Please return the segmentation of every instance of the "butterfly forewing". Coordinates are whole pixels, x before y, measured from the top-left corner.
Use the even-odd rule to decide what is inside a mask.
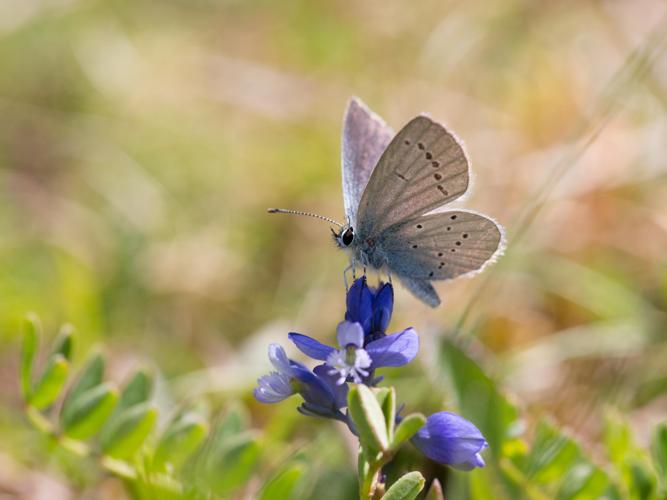
[[[442,280],[449,279],[481,269],[486,262],[492,259],[501,246],[502,238],[502,230],[494,221],[474,212],[456,210],[418,217],[409,221],[397,224],[382,234],[382,248],[386,256],[388,267],[398,274],[418,280]]]
[[[362,196],[357,213],[357,233],[366,236],[378,235],[396,223],[415,218],[459,197],[467,190],[469,181],[469,163],[462,147],[455,137],[442,126],[425,116],[418,116],[408,123],[394,138],[382,155],[367,184]]]
[[[383,120],[370,110],[358,98],[352,98],[349,103],[344,118],[342,142],[342,176],[344,203],[346,216],[350,223],[356,224],[356,215],[359,202],[373,170],[394,135],[393,130],[385,124]]]

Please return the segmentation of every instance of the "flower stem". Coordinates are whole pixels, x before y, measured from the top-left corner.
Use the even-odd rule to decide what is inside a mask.
[[[369,459],[366,453],[360,450],[359,461],[359,481],[360,487],[359,494],[361,500],[373,499],[376,498],[380,486],[378,479],[381,469],[385,465],[391,460],[393,453],[387,452],[380,452]]]
[[[373,498],[377,484],[377,479],[381,466],[380,462],[375,462],[368,465],[365,475],[360,483],[360,499],[364,500]]]

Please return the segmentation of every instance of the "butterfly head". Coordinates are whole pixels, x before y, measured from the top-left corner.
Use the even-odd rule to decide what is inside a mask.
[[[337,232],[332,228],[332,232],[334,240],[339,247],[343,249],[349,248],[352,244],[354,240],[354,231],[350,224],[346,224],[341,227],[339,232]]]

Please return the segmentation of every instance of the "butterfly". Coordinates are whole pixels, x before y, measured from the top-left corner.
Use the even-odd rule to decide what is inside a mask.
[[[357,97],[349,101],[344,118],[342,140],[342,180],[346,225],[316,214],[283,209],[268,209],[273,213],[290,213],[318,217],[339,226],[339,231],[332,230],[336,245],[350,253],[350,265],[346,271],[360,266],[383,270],[396,277],[415,296],[431,307],[437,307],[441,301],[431,281],[446,280],[479,272],[499,255],[504,245],[504,231],[501,225],[489,217],[470,210],[435,211],[440,207],[461,197],[468,189],[470,181],[470,163],[460,141],[442,125],[425,115],[416,116],[396,134]]]

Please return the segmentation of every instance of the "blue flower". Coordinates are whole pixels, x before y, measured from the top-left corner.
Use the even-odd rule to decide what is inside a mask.
[[[477,467],[484,467],[485,463],[479,452],[488,447],[488,443],[477,427],[467,420],[455,414],[448,412],[439,412],[428,417],[426,423],[411,440],[413,444],[429,458],[439,463],[448,465],[461,470],[471,470]]]
[[[297,333],[290,333],[288,336],[301,351],[312,358],[323,361],[329,368],[329,374],[338,376],[336,383],[340,385],[348,381],[359,383],[369,382],[372,375],[373,370],[383,367],[395,367],[402,366],[408,363],[416,356],[419,346],[418,336],[414,329],[409,328],[399,333],[383,336],[364,345],[364,331],[360,323],[345,321],[340,323],[337,329],[337,338],[340,349],[325,345],[310,337]]]
[[[345,316],[346,321],[359,323],[363,329],[366,343],[384,336],[393,312],[393,286],[389,283],[381,283],[377,289],[368,288],[365,276],[354,281],[347,294],[346,298],[347,310]]]
[[[254,389],[253,394],[258,401],[265,403],[277,403],[295,394],[300,394],[305,401],[298,409],[301,413],[312,416],[321,416],[345,421],[345,417],[339,410],[347,404],[347,386],[337,386],[329,375],[323,365],[317,366],[313,372],[303,365],[288,358],[283,348],[277,344],[270,344],[269,349],[269,358],[276,371],[258,378],[258,386]]]

